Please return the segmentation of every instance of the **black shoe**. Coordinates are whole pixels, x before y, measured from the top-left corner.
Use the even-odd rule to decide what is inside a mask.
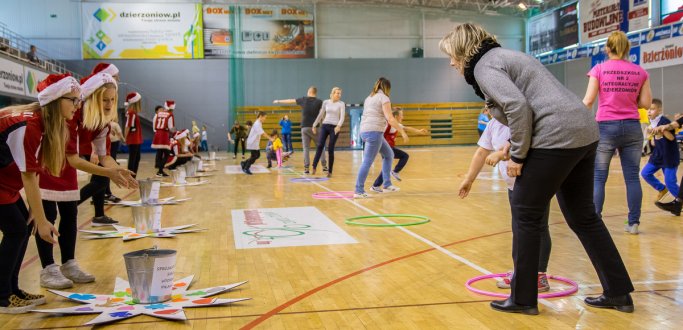
[[[117,203],[121,202],[121,198],[118,197],[114,195],[107,195],[109,196],[105,196],[105,201],[112,203]]]
[[[491,308],[497,311],[512,313],[519,313],[527,315],[538,315],[539,313],[537,306],[528,306],[520,305],[513,303],[509,297],[508,299],[504,300],[497,300],[490,303]]]
[[[253,173],[247,168],[245,168],[244,170],[244,174],[245,173],[249,175],[252,175]]]
[[[269,169],[272,168],[272,164],[268,164],[267,168]]]
[[[323,172],[328,172],[328,167],[327,166],[323,166]]]
[[[615,309],[622,312],[628,313],[632,313],[634,310],[634,305],[630,294],[620,296],[616,297],[607,297],[603,295],[596,297],[588,297],[584,300],[586,304],[592,307],[601,308],[610,308]]]
[[[156,174],[157,177],[168,177],[169,175],[162,171],[158,172]]]
[[[304,169],[304,174],[306,175],[310,174],[309,169],[307,168]]]
[[[244,170],[245,166],[246,161],[245,163],[245,161],[241,161],[240,164],[242,169]]]
[[[118,221],[115,220],[105,215],[106,216],[94,217],[91,224],[93,226],[105,226],[109,225],[118,224]]]
[[[655,204],[659,209],[670,212],[671,213],[676,216],[680,216],[682,208],[682,203],[677,198],[673,201],[668,203],[662,203],[658,201],[655,202]]]

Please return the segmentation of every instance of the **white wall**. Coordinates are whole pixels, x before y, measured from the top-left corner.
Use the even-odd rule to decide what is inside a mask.
[[[438,49],[438,41],[458,23],[472,21],[481,24],[498,37],[504,47],[519,50],[524,50],[524,20],[520,18],[501,16],[484,16],[473,13],[448,13],[430,10],[425,11],[415,8],[399,8],[372,6],[319,4],[316,8],[316,19],[318,46],[317,50],[318,58],[326,59],[355,58],[407,58],[411,56],[411,49],[415,47],[423,48],[425,57],[445,57]],[[2,7],[0,11],[0,20],[15,32],[21,35],[56,59],[81,59],[80,41],[81,31],[80,2],[72,0],[0,0]],[[197,2],[192,0],[186,2]]]

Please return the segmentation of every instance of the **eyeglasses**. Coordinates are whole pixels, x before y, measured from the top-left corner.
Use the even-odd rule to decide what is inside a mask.
[[[72,101],[74,106],[77,107],[82,103],[82,100],[78,97],[66,97],[62,96],[64,97],[60,97],[60,99],[66,99]]]

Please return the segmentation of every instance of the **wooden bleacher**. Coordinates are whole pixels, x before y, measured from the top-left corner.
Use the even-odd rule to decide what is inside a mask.
[[[399,137],[396,141],[398,145],[420,146],[431,145],[447,145],[474,144],[478,141],[477,126],[477,117],[484,105],[483,102],[457,102],[454,103],[392,104],[396,106],[403,108],[404,112],[403,124],[418,129],[426,129],[430,134],[426,135],[411,135],[408,143],[404,144]],[[243,124],[248,120],[254,121],[256,112],[261,111],[267,112],[268,116],[263,126],[267,134],[276,128],[280,132],[279,122],[284,115],[288,115],[292,123],[292,132],[293,148],[298,149],[302,148],[300,131],[301,111],[299,106],[293,106],[246,106],[238,108],[237,113],[238,120]],[[337,144],[338,148],[350,148],[350,118],[347,110],[347,117],[341,131]]]

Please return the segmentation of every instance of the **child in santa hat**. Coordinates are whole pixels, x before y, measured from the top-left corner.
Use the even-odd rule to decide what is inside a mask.
[[[167,100],[164,105],[164,110],[161,110],[156,113],[153,120],[153,128],[155,135],[152,144],[152,148],[157,149],[155,166],[158,170],[156,176],[161,177],[167,177],[168,175],[163,170],[170,153],[170,134],[175,128],[174,117],[172,112],[175,108],[175,101],[171,100]]]
[[[133,172],[134,178],[137,173],[140,160],[140,148],[143,141],[142,138],[142,128],[140,124],[140,119],[139,114],[141,111],[141,94],[136,92],[132,92],[127,95],[124,105],[127,109],[126,118],[126,123],[124,131],[125,142],[128,146],[129,154],[128,169]]]

